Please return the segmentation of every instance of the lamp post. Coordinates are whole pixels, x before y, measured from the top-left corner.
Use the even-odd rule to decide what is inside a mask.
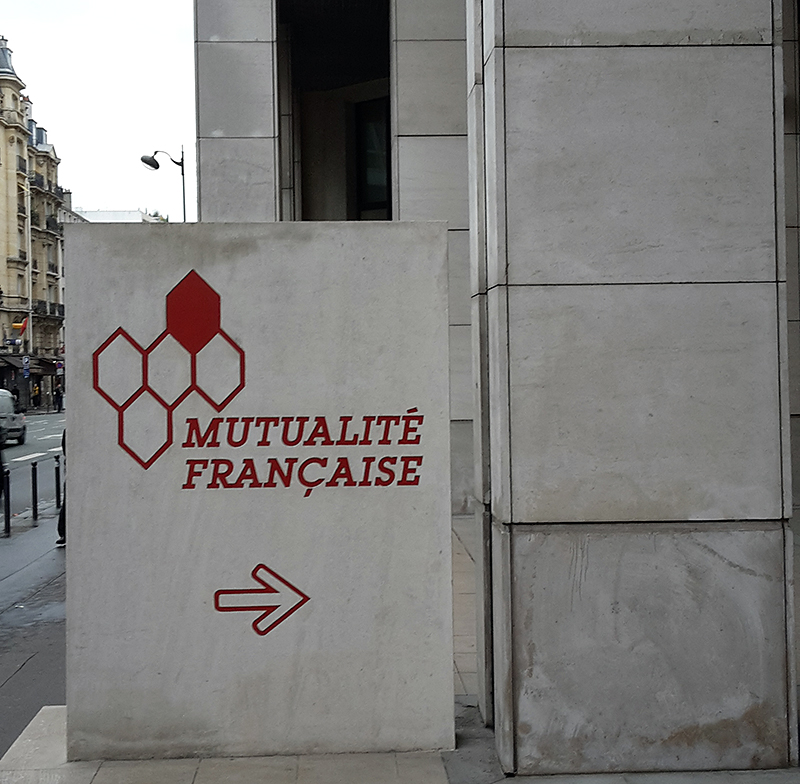
[[[157,170],[160,166],[155,156],[158,154],[164,154],[176,165],[180,167],[182,180],[183,219],[183,222],[186,222],[186,203],[185,180],[184,155],[184,149],[182,144],[180,160],[175,160],[165,151],[156,150],[152,155],[147,155],[141,156],[141,161],[148,169]]]
[[[24,189],[26,204],[26,240],[27,272],[28,320],[27,354],[33,353],[34,346],[33,341],[34,336],[33,325],[33,273],[32,266],[33,262],[32,247],[32,227],[30,175],[26,173],[26,181]]]
[[[29,357],[33,352],[34,348],[33,311],[33,275],[32,266],[33,262],[32,249],[31,183],[31,175],[26,171],[25,176],[25,184],[22,186],[25,198],[25,236],[27,272],[26,276],[27,300],[27,318],[25,319],[27,335],[23,343],[24,363],[29,362]],[[25,400],[25,406],[31,405],[31,397],[30,374],[28,370],[28,376],[24,378]],[[22,370],[25,377],[25,371],[29,366],[25,365]]]

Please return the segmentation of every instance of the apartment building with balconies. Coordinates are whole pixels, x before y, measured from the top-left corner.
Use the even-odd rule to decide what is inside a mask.
[[[60,160],[44,129],[33,119],[32,102],[24,92],[25,85],[14,69],[6,39],[0,38],[0,384],[8,388],[16,386],[25,393],[30,379],[23,373],[23,356],[28,356],[30,378],[53,376],[64,352],[63,327],[64,318],[62,225],[66,211],[77,220],[83,220],[71,211],[70,194],[58,184],[58,167]],[[52,387],[52,381],[39,384],[45,392]]]

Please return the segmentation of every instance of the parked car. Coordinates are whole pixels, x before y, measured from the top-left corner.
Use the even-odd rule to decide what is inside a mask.
[[[26,437],[26,418],[24,412],[20,410],[14,397],[8,390],[0,389],[0,438],[3,444],[8,439],[16,439],[18,444],[24,444]]]

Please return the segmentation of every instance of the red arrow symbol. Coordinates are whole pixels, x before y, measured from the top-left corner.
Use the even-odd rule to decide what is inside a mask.
[[[217,590],[214,595],[214,606],[217,611],[224,612],[250,611],[261,613],[252,623],[253,630],[260,636],[265,635],[305,604],[310,598],[275,572],[263,564],[259,564],[251,571],[251,577],[262,587],[249,589],[239,589]],[[281,611],[277,618],[273,617],[277,611]],[[277,581],[279,588],[272,585]],[[272,583],[267,580],[271,575]],[[268,619],[270,620],[269,625],[265,625]]]

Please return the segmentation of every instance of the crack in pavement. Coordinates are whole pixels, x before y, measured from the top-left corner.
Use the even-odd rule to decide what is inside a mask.
[[[22,662],[0,685],[0,690],[16,675],[22,670],[25,666],[39,651],[35,651]]]

